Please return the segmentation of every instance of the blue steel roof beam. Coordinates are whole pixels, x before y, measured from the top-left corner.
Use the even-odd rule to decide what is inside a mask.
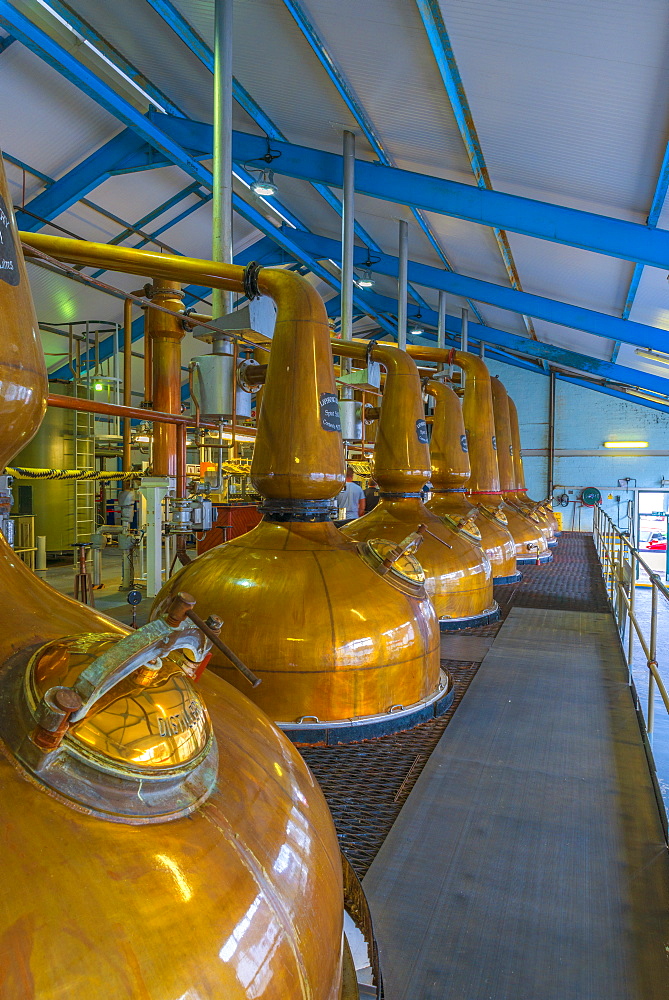
[[[418,205],[428,211],[490,227],[497,226],[506,230],[634,262],[638,261],[665,270],[669,270],[669,230],[651,229],[644,225],[524,197],[479,188],[475,186],[363,160],[356,160],[356,192],[401,205]],[[274,173],[311,181],[319,181],[333,187],[342,187],[343,165],[341,155],[278,140],[273,144],[282,155],[274,164]],[[266,149],[266,138],[235,130],[233,134],[233,159],[240,163],[262,156]],[[197,158],[207,159],[212,157],[212,125],[188,121],[191,140],[182,144]],[[167,165],[170,161],[156,153],[151,162],[147,162],[146,149],[130,153],[115,169],[116,174]],[[184,120],[170,116],[148,114],[160,121],[163,132],[172,135],[181,133],[178,124]]]
[[[290,13],[342,99],[381,163],[387,166],[393,166],[393,161],[374,125],[341,70],[336,63],[302,6],[295,0],[284,0],[284,4]],[[429,224],[419,210],[411,208],[412,213],[424,233],[446,267],[451,270],[452,265]],[[481,323],[485,322],[474,304],[470,302],[470,307]]]
[[[48,187],[55,183],[53,178],[46,174],[29,165],[20,159],[10,154],[6,150],[2,150],[2,158],[24,171],[41,180],[45,187]]]
[[[145,148],[145,141],[129,129],[125,129],[58,180],[47,186],[46,190],[34,197],[25,207],[40,218],[49,219],[55,218],[93,190],[111,176],[117,163],[123,160],[131,153],[136,153]],[[35,232],[45,224],[40,220],[24,214],[19,210],[16,214],[18,228],[28,231]]]
[[[445,291],[462,298],[469,297],[515,313],[524,313],[557,325],[565,326],[611,340],[620,339],[635,346],[666,350],[669,334],[661,329],[581,307],[510,288],[409,260],[408,271],[410,281],[421,286]],[[295,233],[295,240],[316,259],[337,259],[341,251],[339,242],[313,234]],[[397,278],[398,270],[398,258],[383,254],[375,264],[377,273]],[[364,251],[356,247],[354,251],[354,261],[359,267]]]
[[[48,5],[69,28],[100,53],[139,87],[154,101],[157,107],[177,116],[185,117],[184,112],[163,92],[158,88],[83,18],[67,4],[59,0],[48,0]]]
[[[661,167],[654,193],[650,210],[647,219],[647,227],[656,228],[669,188],[669,142],[665,148],[665,150]],[[636,263],[634,268],[622,314],[623,319],[629,318],[643,272],[644,264]],[[621,344],[617,341],[614,345],[610,361],[616,361]]]
[[[146,0],[149,4],[200,60],[205,67],[213,74],[214,70],[214,53],[170,0]],[[273,140],[285,140],[285,135],[237,79],[233,77],[233,97],[255,123]],[[341,202],[333,192],[323,184],[313,183],[315,189],[340,216],[341,214]],[[355,223],[355,230],[360,239],[373,249],[377,249],[377,244],[359,223]]]
[[[6,0],[0,0],[0,26],[11,33],[27,47],[118,120],[131,128],[147,142],[185,172],[209,188],[212,184],[210,172],[165,134],[146,116],[48,35]]]
[[[492,185],[472,114],[438,0],[415,0],[440,74],[443,82],[478,186],[492,191]],[[497,227],[493,231],[512,288],[522,291],[522,286],[506,233]],[[522,316],[531,337],[537,337],[530,317]]]
[[[10,34],[0,39],[0,53],[2,53],[16,41],[16,38]]]
[[[517,353],[525,357],[540,362],[544,360],[554,365],[559,365],[632,387],[669,395],[669,380],[659,376],[596,359],[549,344],[487,326],[483,326],[470,321],[468,327],[471,348],[482,341],[488,346]],[[446,319],[447,338],[458,344],[461,332],[461,318],[448,315]],[[396,310],[396,300],[374,294],[373,301],[377,310]],[[423,317],[426,326],[436,327],[438,319],[436,311],[428,309]]]
[[[24,44],[81,90],[138,134],[142,139],[160,152],[171,162],[180,167],[209,189],[213,186],[211,173],[155,125],[152,117],[146,117],[112,89],[26,17],[18,11],[6,0],[0,0],[0,26],[11,32]],[[182,120],[177,116],[172,116],[172,120]]]

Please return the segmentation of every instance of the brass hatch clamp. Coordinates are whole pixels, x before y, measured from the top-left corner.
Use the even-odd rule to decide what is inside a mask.
[[[85,633],[39,645],[26,667],[25,656],[16,658],[3,676],[0,703],[0,733],[2,748],[28,777],[73,808],[118,822],[142,823],[163,821],[188,814],[209,796],[215,784],[218,762],[216,742],[206,708],[193,681],[205,666],[213,644],[219,647],[254,686],[260,682],[218,637],[222,623],[215,615],[203,622],[194,611],[195,599],[182,592],[173,597],[164,615],[123,637],[110,633]]]

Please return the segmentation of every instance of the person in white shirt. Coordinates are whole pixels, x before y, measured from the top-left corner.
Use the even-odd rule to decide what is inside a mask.
[[[365,512],[365,500],[364,493],[361,486],[353,481],[354,472],[350,465],[346,471],[346,485],[337,498],[337,504],[338,508],[346,508],[346,520],[351,520],[362,516]]]

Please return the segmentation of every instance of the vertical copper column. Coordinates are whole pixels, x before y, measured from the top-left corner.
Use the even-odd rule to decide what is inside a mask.
[[[177,414],[181,412],[181,341],[185,333],[181,319],[148,307],[145,320],[145,346],[151,343],[153,360],[152,369],[152,394],[153,408],[158,411]],[[172,425],[159,424],[154,426],[153,463],[154,476],[177,476],[177,441],[176,428]],[[151,297],[153,303],[176,312],[182,309],[183,292],[178,282],[156,277],[153,282]]]

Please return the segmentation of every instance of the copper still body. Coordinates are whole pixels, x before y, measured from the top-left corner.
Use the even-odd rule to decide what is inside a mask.
[[[404,352],[392,347],[378,345],[371,350],[371,357],[386,367],[386,378],[378,422],[373,463],[374,477],[380,489],[380,500],[372,511],[342,528],[343,535],[360,542],[377,536],[397,541],[424,523],[428,532],[417,555],[425,573],[425,585],[443,628],[466,627],[480,619],[491,618],[497,610],[492,591],[492,573],[488,559],[479,544],[479,540],[458,523],[448,524],[429,510],[422,502],[420,491],[430,477],[430,456],[420,380],[415,362]],[[349,356],[365,356],[366,347],[337,341],[332,351]]]
[[[0,538],[0,695],[0,791],[4,877],[0,891],[0,994],[4,1000],[55,1000],[62,997],[167,1000],[186,998],[341,1000],[342,992],[342,873],[336,835],[322,794],[296,751],[253,703],[209,671],[195,682],[211,647],[210,639],[184,615],[194,602],[185,594],[173,601],[164,616],[135,632],[64,596],[36,578]],[[0,312],[3,324],[0,365],[0,468],[4,466],[37,430],[45,408],[46,376],[26,275],[3,175],[0,179],[0,221],[4,254],[13,264],[0,271]],[[243,287],[243,269],[220,265],[234,289]],[[59,256],[59,240],[35,237],[49,253]]]
[[[513,450],[515,488],[515,500],[523,510],[535,513],[550,530],[549,545],[557,543],[556,536],[559,532],[559,523],[552,509],[550,496],[546,501],[533,501],[527,495],[522,454],[522,449],[517,409],[512,398],[508,396],[509,415]]]
[[[521,564],[532,562],[546,562],[553,559],[548,547],[549,532],[546,525],[535,515],[524,511],[518,506],[515,497],[516,482],[514,468],[514,454],[509,416],[508,397],[503,383],[497,378],[492,378],[491,383],[492,400],[495,426],[497,453],[503,511],[506,515],[510,530],[516,544],[516,558]]]

